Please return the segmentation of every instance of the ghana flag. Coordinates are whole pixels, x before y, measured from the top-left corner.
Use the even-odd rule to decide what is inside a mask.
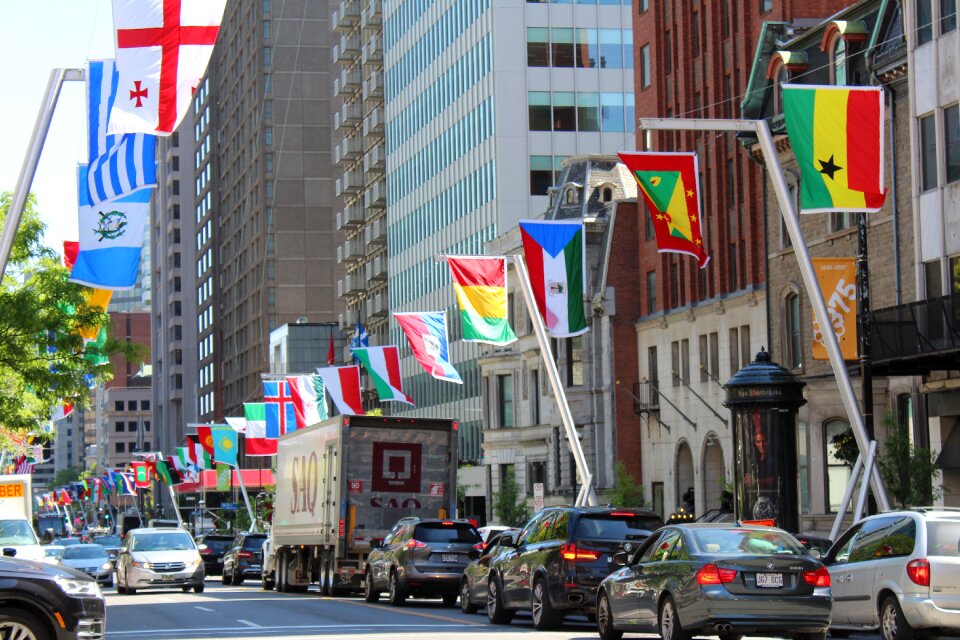
[[[505,345],[517,340],[515,335],[508,322],[506,272],[506,262],[505,257],[447,256],[455,291],[461,312],[463,341],[484,342],[497,345]]]
[[[701,230],[701,218],[699,210],[699,178],[697,156],[691,152],[619,152],[619,156],[638,182],[652,217],[659,252],[683,253],[696,257],[700,268],[705,268],[710,259],[704,248]]]
[[[783,101],[788,136],[801,170],[801,213],[811,213],[833,211],[878,211],[884,203],[886,191],[883,185],[883,99],[880,87],[836,87],[784,84]]]

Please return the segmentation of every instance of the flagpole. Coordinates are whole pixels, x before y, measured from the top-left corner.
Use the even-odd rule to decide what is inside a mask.
[[[787,185],[769,127],[766,120],[685,119],[651,118],[639,118],[639,125],[641,129],[662,130],[730,131],[755,132],[763,154],[780,208],[781,214],[797,259],[800,272],[817,321],[820,327],[832,327],[826,306]],[[861,455],[865,460],[869,453],[869,438],[864,421],[835,333],[831,331],[822,331],[824,342],[839,389],[840,395]],[[881,511],[890,511],[890,504],[879,472],[875,466],[870,476],[870,482]]]
[[[255,532],[257,531],[255,514],[254,514],[242,476],[242,470],[238,467],[233,469],[237,473],[238,481],[251,522],[248,532]]]
[[[523,258],[515,254],[512,259],[517,269],[523,295],[542,354],[550,383],[557,400],[568,443],[576,463],[576,473],[580,476],[582,483],[575,500],[575,506],[594,506],[598,504],[593,485],[593,477],[588,468],[587,463],[575,426],[549,343],[547,339],[545,326],[535,303],[532,289]]]

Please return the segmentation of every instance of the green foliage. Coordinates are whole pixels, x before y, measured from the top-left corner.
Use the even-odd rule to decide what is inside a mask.
[[[851,467],[855,464],[860,452],[855,438],[851,429],[849,427],[846,431],[835,434],[830,441],[834,451],[834,456],[839,460]]]
[[[505,479],[501,486],[501,491],[493,495],[493,510],[499,522],[504,525],[518,527],[523,526],[530,517],[530,513],[526,503],[525,495],[521,492],[521,488],[516,481],[514,469],[510,467],[507,472]]]
[[[147,352],[144,347],[108,340],[102,343],[85,346],[79,330],[84,327],[103,327],[109,325],[109,316],[100,309],[87,304],[86,287],[67,281],[68,274],[55,252],[42,244],[44,227],[35,208],[35,199],[31,196],[27,202],[0,288],[0,389],[0,425],[19,431],[29,430],[48,420],[53,410],[65,400],[82,409],[88,405],[89,387],[85,376],[91,375],[98,382],[112,378],[109,356],[118,352],[134,359]],[[7,192],[0,197],[0,215],[5,223],[11,196]]]
[[[912,506],[930,505],[943,494],[943,485],[939,483],[940,471],[935,465],[936,454],[930,450],[912,446],[906,426],[901,426],[892,413],[885,416],[883,423],[887,429],[887,437],[878,460],[878,466],[890,499],[900,509]]]
[[[383,414],[382,408],[378,407],[374,408],[366,411],[366,415],[371,416],[382,416]]]
[[[605,500],[616,507],[644,507],[644,493],[643,486],[635,481],[628,471],[622,461],[617,461],[615,468],[615,481],[613,487],[605,493]]]
[[[50,486],[56,488],[65,486],[71,482],[79,480],[81,471],[73,467],[68,467],[57,472],[51,482]]]

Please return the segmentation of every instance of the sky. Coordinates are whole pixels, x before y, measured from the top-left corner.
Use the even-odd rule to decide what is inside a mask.
[[[0,126],[3,130],[0,158],[0,192],[14,192],[50,75],[53,68],[83,68],[87,59],[114,58],[111,7],[111,0],[2,0],[0,7],[0,83],[5,88],[0,96]],[[46,225],[45,244],[61,252],[63,240],[77,240],[77,200],[76,165],[84,160],[87,152],[84,101],[85,91],[84,82],[64,82],[31,188],[38,201],[38,209]]]

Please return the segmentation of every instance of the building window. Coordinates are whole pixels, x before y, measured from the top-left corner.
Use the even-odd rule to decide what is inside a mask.
[[[681,385],[680,374],[680,345],[679,341],[673,341],[671,344],[671,379],[673,388]]]
[[[741,362],[741,366],[745,367],[751,363],[752,359],[750,340],[750,329],[749,325],[744,325],[740,327],[740,340]]]
[[[956,0],[940,0],[940,33],[942,34],[950,32],[956,29],[957,25],[957,4]]]
[[[550,92],[528,92],[529,129],[532,131],[552,131],[551,117]]]
[[[575,52],[575,63],[578,68],[596,68],[599,54],[598,32],[597,29],[589,29],[579,28],[576,31]]]
[[[115,452],[118,453],[124,453],[125,451],[125,443],[123,442],[116,442],[115,445]]]
[[[730,376],[734,375],[740,368],[739,355],[739,332],[737,328],[733,328],[729,330],[729,352]]]
[[[553,28],[550,33],[551,39],[551,65],[554,67],[574,67],[574,57],[573,29],[569,28]]]
[[[711,376],[715,381],[719,381],[719,336],[718,332],[713,332],[709,334],[710,348],[710,370]]]
[[[497,378],[499,405],[499,424],[500,428],[512,428],[515,424],[514,419],[513,396],[513,375],[499,375]]]
[[[601,115],[599,94],[595,92],[579,92],[576,94],[577,108],[577,129],[580,131],[600,131],[600,123]]]
[[[826,423],[824,428],[826,452],[827,469],[828,506],[831,511],[835,511],[840,507],[844,493],[851,476],[851,469],[846,462],[837,458],[832,442],[833,438],[848,431],[849,427],[848,422],[841,420],[831,420]]]
[[[652,81],[651,74],[651,69],[650,48],[647,43],[640,48],[640,66],[641,84],[642,88],[646,88],[650,86]]]
[[[698,339],[698,350],[700,374],[700,382],[705,384],[709,379],[709,363],[708,336],[705,334],[701,334]]]
[[[528,470],[528,490],[530,495],[533,495],[534,489],[534,485],[538,483],[545,484],[546,472],[546,461],[533,461],[529,463]]]
[[[738,287],[737,254],[737,248],[736,243],[730,243],[728,250],[728,291],[736,291]]]
[[[917,45],[921,45],[931,41],[933,37],[932,18],[932,0],[916,0],[915,9],[916,23]]]
[[[555,92],[553,95],[553,127],[554,131],[576,131],[576,113],[575,96],[574,92]]]
[[[656,310],[657,289],[656,276],[656,271],[648,271],[646,278],[646,288],[647,310],[647,314],[653,314]]]
[[[535,369],[531,371],[531,390],[530,394],[531,404],[531,417],[533,425],[540,425],[540,398],[539,375],[539,370]]]
[[[853,224],[853,220],[854,216],[853,212],[832,212],[830,220],[831,228],[831,232],[838,232],[851,227]]]
[[[653,346],[648,348],[648,360],[647,364],[648,370],[648,374],[647,378],[652,385],[658,388],[659,383],[658,370],[658,362],[657,347]]]
[[[938,188],[937,169],[937,149],[935,115],[931,114],[920,118],[921,172],[921,190],[926,191]]]
[[[600,68],[623,68],[623,44],[622,40],[623,34],[620,29],[599,29]]]
[[[956,104],[944,110],[944,132],[946,155],[946,179],[947,183],[951,183],[960,180],[960,105]]]
[[[943,286],[941,272],[940,260],[935,260],[924,263],[925,287],[927,299],[937,298],[943,296]]]
[[[688,386],[690,381],[690,347],[688,338],[681,340],[681,383],[686,386]]]
[[[806,423],[802,421],[798,421],[797,444],[799,475],[799,485],[800,493],[801,513],[809,513],[810,509],[809,502],[809,478],[807,436]]]
[[[772,10],[773,0],[760,0],[760,13],[764,13],[768,12]]]
[[[785,303],[786,335],[786,341],[785,346],[787,351],[785,359],[788,369],[794,369],[802,367],[802,345],[800,305],[800,296],[796,293],[792,293],[787,296]]]
[[[124,422],[120,421],[122,422],[115,422],[115,432],[121,433],[124,432]]]
[[[566,356],[567,371],[566,382],[568,387],[575,386],[582,386],[584,383],[583,360],[583,336],[576,336],[566,339]]]
[[[833,49],[833,64],[834,84],[838,86],[845,86],[847,83],[847,45],[845,41],[842,37],[837,37]]]
[[[679,268],[678,264],[674,263],[670,265],[670,308],[677,308],[679,305],[679,291],[680,287]]]
[[[700,14],[698,11],[692,11],[692,18],[691,41],[691,53],[693,57],[698,57],[700,54],[700,31],[701,27]]]
[[[527,28],[527,62],[529,67],[546,67],[550,66],[549,53],[549,30],[546,28]]]
[[[553,174],[553,164],[551,156],[530,156],[530,195],[548,195],[548,189],[552,186],[554,181]]]

